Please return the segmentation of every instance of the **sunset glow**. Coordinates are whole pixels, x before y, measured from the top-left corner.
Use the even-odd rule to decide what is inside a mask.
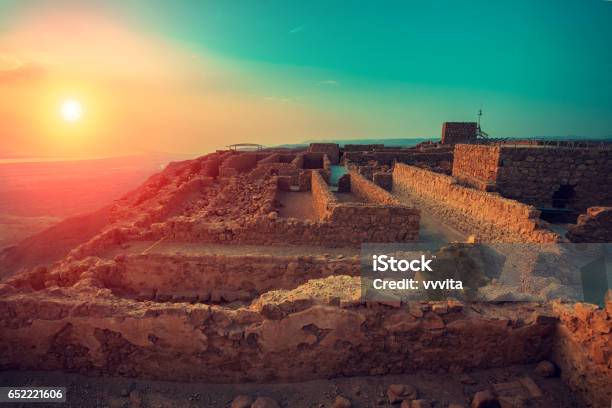
[[[60,112],[61,117],[67,122],[76,122],[80,120],[83,112],[82,104],[78,101],[73,99],[65,100],[61,105]]]
[[[337,3],[321,16],[302,6],[248,5],[237,15],[233,4],[198,2],[180,8],[159,1],[159,7],[150,7],[148,2],[82,2],[68,0],[60,2],[0,2],[0,115],[4,137],[0,138],[0,154],[7,156],[114,156],[147,150],[174,153],[203,153],[237,142],[253,141],[266,145],[296,143],[319,138],[351,139],[372,137],[407,138],[439,136],[439,123],[447,119],[474,120],[478,108],[483,105],[485,129],[496,136],[554,135],[605,136],[610,124],[608,66],[610,4],[573,3],[566,16],[580,15],[589,26],[574,40],[564,18],[552,19],[536,41],[525,41],[521,13],[500,19],[496,4],[482,1],[472,7],[492,22],[480,31],[438,31],[439,14],[433,6],[388,8],[366,7],[352,9],[349,15]],[[452,16],[465,12],[463,3],[444,2],[445,15]],[[279,14],[259,25],[252,23],[274,12]],[[473,44],[485,37],[476,56]],[[338,20],[349,21],[345,28],[337,25]],[[574,67],[566,61],[582,61]],[[604,34],[589,38],[596,31]]]

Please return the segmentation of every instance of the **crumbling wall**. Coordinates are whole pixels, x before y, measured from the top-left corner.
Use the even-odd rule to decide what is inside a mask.
[[[447,220],[460,230],[469,233],[473,230],[473,226],[485,223],[494,227],[514,233],[522,240],[529,242],[555,242],[561,239],[558,235],[545,228],[546,224],[539,219],[539,211],[531,206],[493,194],[460,185],[453,177],[444,175],[402,164],[398,164],[394,167],[393,176],[393,191],[409,196],[419,196],[443,208]],[[496,241],[497,237],[482,236],[482,240],[491,240]]]
[[[296,154],[281,154],[279,157],[279,162],[284,163],[292,163],[295,158],[296,158]]]
[[[118,257],[114,265],[92,277],[102,281],[106,287],[126,293],[138,295],[141,300],[160,300],[214,302],[240,300],[250,300],[265,292],[276,289],[292,289],[311,280],[338,274],[354,276],[359,274],[360,268],[359,259],[331,259],[325,256],[281,256],[259,255],[231,256],[213,255],[136,254]]]
[[[237,175],[238,173],[242,173],[255,168],[257,164],[258,154],[256,153],[246,152],[248,153],[239,153],[233,154],[226,158],[221,165],[219,169],[219,175],[222,177],[229,177]]]
[[[357,173],[354,169],[351,169],[351,192],[357,196],[371,203],[390,205],[400,205],[400,202],[387,191],[370,181],[366,179],[361,175]]]
[[[586,214],[581,214],[578,218],[577,224],[570,227],[566,237],[573,242],[612,242],[612,207],[592,207],[587,209]]]
[[[321,220],[328,218],[333,206],[337,205],[337,200],[322,177],[317,171],[313,171],[311,175],[311,185],[313,205],[315,213],[318,219]]]
[[[342,159],[347,163],[359,165],[366,165],[370,162],[374,161],[381,165],[391,166],[395,162],[397,162],[414,165],[421,163],[430,167],[438,167],[444,162],[453,163],[453,152],[450,150],[436,150],[432,152],[424,152],[417,149],[405,150],[398,151],[376,151],[372,152],[368,151],[362,152],[363,151],[345,152]]]
[[[299,169],[303,169],[304,167],[304,155],[302,154],[298,154],[291,162],[291,163],[295,168]]]
[[[46,290],[26,296],[4,292],[0,300],[0,369],[62,370],[101,375],[137,377],[177,381],[201,381],[217,383],[295,381],[329,377],[412,372],[416,370],[466,370],[535,362],[547,355],[551,347],[554,324],[546,316],[547,310],[537,305],[484,305],[476,311],[456,303],[434,303],[390,306],[373,303],[366,305],[358,299],[359,281],[349,277],[331,277],[321,281],[314,281],[292,292],[276,291],[263,296],[250,307],[231,308],[201,304],[117,301],[106,289],[80,287],[85,295],[80,296],[71,288]],[[328,293],[316,292],[319,285],[331,288]]]
[[[324,154],[320,153],[303,153],[303,169],[324,169]]]
[[[273,163],[278,163],[280,160],[280,154],[278,153],[272,153],[263,158],[258,161],[258,164]]]
[[[384,144],[345,144],[343,147],[344,152],[357,151],[370,151],[385,147],[384,146]]]
[[[494,146],[482,145],[456,144],[454,150],[454,156],[452,170],[452,175],[464,184],[477,188],[484,191],[490,191],[494,189],[496,184],[500,158],[500,146]]]
[[[559,317],[552,358],[559,367],[563,379],[574,391],[579,393],[595,407],[607,407],[612,399],[612,368],[610,364],[612,360],[612,304],[608,301],[605,308],[600,308],[594,305],[582,303],[571,304],[557,303],[553,304],[555,314]]]
[[[287,176],[292,177],[292,184],[298,185],[298,178],[300,170],[296,169],[293,165],[288,163],[272,162],[264,162],[265,159],[258,163],[256,168],[250,172],[251,176],[255,177],[262,178],[268,175]]]
[[[373,174],[373,183],[387,191],[391,191],[392,189],[392,173],[387,171],[378,171],[374,173]]]
[[[369,197],[371,204],[361,203],[339,203],[320,174],[313,170],[312,181],[313,205],[318,218],[324,224],[318,226],[318,231],[329,237],[328,241],[332,242],[336,240],[344,243],[383,242],[406,242],[415,241],[418,237],[420,214],[417,209],[407,207],[402,205],[388,193],[359,175],[351,175],[351,191],[356,194],[355,187],[360,191],[364,198]],[[352,183],[358,177],[357,184]]]
[[[332,226],[339,226],[344,232],[338,235],[338,239],[348,242],[356,238],[359,243],[370,242],[415,242],[418,238],[420,215],[419,210],[401,205],[386,205],[355,203],[340,203],[332,208],[329,218]]]

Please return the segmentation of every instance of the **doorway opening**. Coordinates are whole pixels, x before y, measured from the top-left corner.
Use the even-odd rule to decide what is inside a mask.
[[[561,185],[558,190],[553,193],[552,200],[552,208],[569,208],[569,202],[573,199],[575,195],[575,191],[573,186],[565,184],[567,185]]]

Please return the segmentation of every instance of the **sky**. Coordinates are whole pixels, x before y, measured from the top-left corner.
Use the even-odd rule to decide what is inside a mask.
[[[483,129],[494,137],[577,136],[592,138],[612,135],[612,1],[599,0],[435,1],[278,1],[274,0],[226,1],[64,1],[0,0],[0,156],[107,156],[143,151],[200,154],[231,143],[252,142],[270,145],[316,139],[407,138],[439,136],[443,121],[474,121],[481,106]],[[83,111],[76,121],[68,121],[60,112],[66,101],[77,101]]]

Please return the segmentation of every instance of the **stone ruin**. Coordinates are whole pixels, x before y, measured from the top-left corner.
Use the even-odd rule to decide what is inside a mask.
[[[503,196],[540,207],[570,208],[582,211],[593,205],[612,205],[612,146],[594,147],[582,147],[514,145],[470,145],[464,144],[455,146],[452,175],[465,184],[486,191],[495,191]]]
[[[525,295],[520,302],[468,302],[453,300],[375,302],[361,298],[359,245],[369,242],[417,242],[427,239],[427,223],[434,218],[479,242],[553,244],[568,241],[539,218],[539,211],[531,205],[491,191],[505,185],[499,177],[509,165],[504,148],[456,144],[453,150],[434,146],[412,149],[388,149],[378,145],[363,147],[316,144],[305,150],[219,151],[196,159],[172,164],[113,205],[108,223],[90,239],[36,264],[18,263],[20,245],[5,251],[0,288],[0,368],[5,369],[63,370],[91,375],[218,383],[298,382],[336,377],[385,376],[414,372],[449,373],[469,379],[470,372],[541,362],[533,376],[480,385],[456,402],[440,397],[436,406],[551,406],[554,395],[541,393],[548,377],[559,376],[581,405],[606,406],[612,397],[611,342],[612,303],[608,297],[600,306],[550,297],[529,297],[542,294],[541,281],[550,287],[552,281],[525,271]],[[593,237],[610,243],[610,208],[590,209],[568,236],[582,242]],[[408,386],[391,385],[384,402],[415,407],[429,402]],[[484,169],[476,169],[467,158],[479,149],[494,152],[483,154]],[[452,162],[453,176],[430,170],[441,162]],[[332,182],[335,166],[347,169],[336,187]],[[548,162],[538,151],[528,163]],[[378,169],[369,173],[360,169],[372,161]],[[333,406],[347,406],[338,395]]]
[[[462,143],[472,143],[476,141],[478,128],[478,124],[475,122],[443,122],[441,143],[452,145]]]

